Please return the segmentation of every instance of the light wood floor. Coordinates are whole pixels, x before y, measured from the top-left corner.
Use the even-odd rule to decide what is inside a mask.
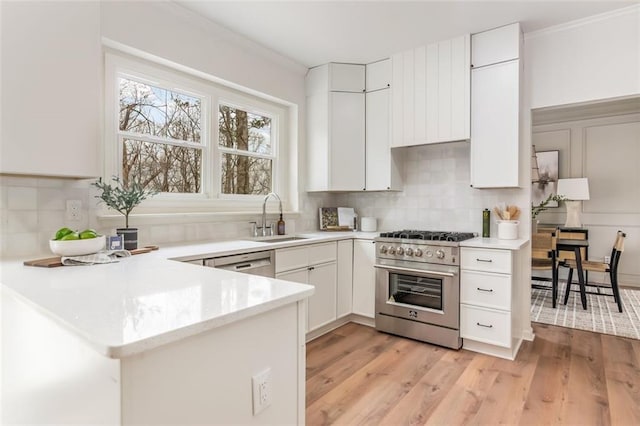
[[[511,424],[640,425],[640,341],[560,327],[534,324],[536,339],[532,342],[524,342],[515,361],[504,360],[463,350],[455,351],[378,332],[371,328],[350,323],[307,344],[306,419],[308,425],[341,424],[386,425],[441,424]]]

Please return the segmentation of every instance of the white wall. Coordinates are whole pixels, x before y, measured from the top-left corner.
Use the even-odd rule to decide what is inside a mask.
[[[393,230],[405,228],[482,233],[482,209],[487,208],[491,209],[499,203],[515,204],[521,208],[525,217],[528,213],[529,205],[529,188],[499,189],[475,189],[470,187],[470,145],[467,141],[406,148],[404,172],[404,190],[400,192],[380,192],[341,194],[336,197],[336,203],[340,206],[354,206],[359,216],[372,216],[378,218],[378,229],[383,230]],[[526,219],[520,226],[519,235],[526,238],[529,234],[529,223]],[[492,214],[491,235],[497,236],[496,216]]]
[[[631,7],[526,34],[525,39],[525,78],[530,96],[530,108],[535,108],[640,94],[640,4]]]
[[[306,68],[263,47],[226,30],[175,4],[167,2],[101,2],[100,7],[100,23],[102,36],[110,40],[167,60],[283,101],[297,111],[299,124],[293,124],[291,131],[298,138],[299,148],[293,151],[292,174],[301,177],[294,182],[290,192],[298,194],[297,208],[303,214],[286,217],[288,230],[317,229],[317,207],[329,204],[327,194],[307,194],[299,189],[305,187],[304,110],[304,79]],[[102,232],[112,233],[122,223],[117,220],[99,221],[97,201],[88,181],[81,181],[36,177],[1,176],[0,181],[0,256],[5,258],[34,256],[48,253],[48,240],[54,231],[63,226],[78,228],[92,227]],[[149,220],[133,216],[132,225],[140,228],[139,241],[143,244],[161,244],[199,240],[221,240],[249,236],[249,220],[258,220],[260,207],[256,205],[255,214],[222,218],[202,216],[191,221],[183,215],[179,217],[159,217]],[[71,223],[64,218],[65,201],[69,199],[81,200],[83,204],[83,220]],[[22,87],[29,82],[15,81],[16,87]],[[104,122],[102,117],[95,121]],[[55,80],[46,84],[56,84]]]

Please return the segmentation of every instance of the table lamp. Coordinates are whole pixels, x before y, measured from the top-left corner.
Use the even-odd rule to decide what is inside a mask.
[[[589,200],[589,193],[588,178],[573,178],[569,179],[558,179],[557,194],[566,197],[565,203],[567,210],[567,217],[565,227],[581,227],[581,202],[584,200]]]

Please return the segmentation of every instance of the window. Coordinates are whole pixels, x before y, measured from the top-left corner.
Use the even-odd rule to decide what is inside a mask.
[[[120,76],[118,85],[119,91],[119,111],[118,140],[122,152],[121,175],[125,185],[134,180],[146,187],[169,193],[200,193],[202,189],[202,172],[204,147],[202,143],[203,102],[201,97],[188,95],[133,79],[129,77]]]
[[[219,109],[219,148],[221,152],[221,194],[266,195],[272,191],[272,172],[275,159],[272,141],[272,119],[265,115],[249,112],[220,102]]]
[[[125,183],[136,181],[161,192],[135,210],[139,213],[208,212],[225,211],[256,211],[265,195],[273,191],[280,195],[287,209],[289,199],[288,194],[295,185],[290,182],[289,146],[286,141],[293,111],[290,106],[249,93],[237,87],[227,87],[211,76],[176,65],[161,64],[110,52],[106,56],[106,122],[105,149],[106,161],[105,178],[115,175],[120,176]]]

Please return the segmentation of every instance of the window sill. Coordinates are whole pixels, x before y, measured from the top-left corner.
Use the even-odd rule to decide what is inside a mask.
[[[182,213],[161,213],[131,214],[129,217],[130,225],[134,227],[141,225],[172,224],[215,222],[225,222],[256,221],[260,219],[262,211],[241,211],[239,212],[204,212]],[[116,214],[99,213],[97,216],[98,222],[101,226],[110,227],[120,227],[124,226],[124,215]],[[301,213],[297,211],[285,211],[283,214],[285,219],[299,217]],[[277,217],[279,213],[271,211],[267,211],[267,217],[271,219],[275,216]]]

